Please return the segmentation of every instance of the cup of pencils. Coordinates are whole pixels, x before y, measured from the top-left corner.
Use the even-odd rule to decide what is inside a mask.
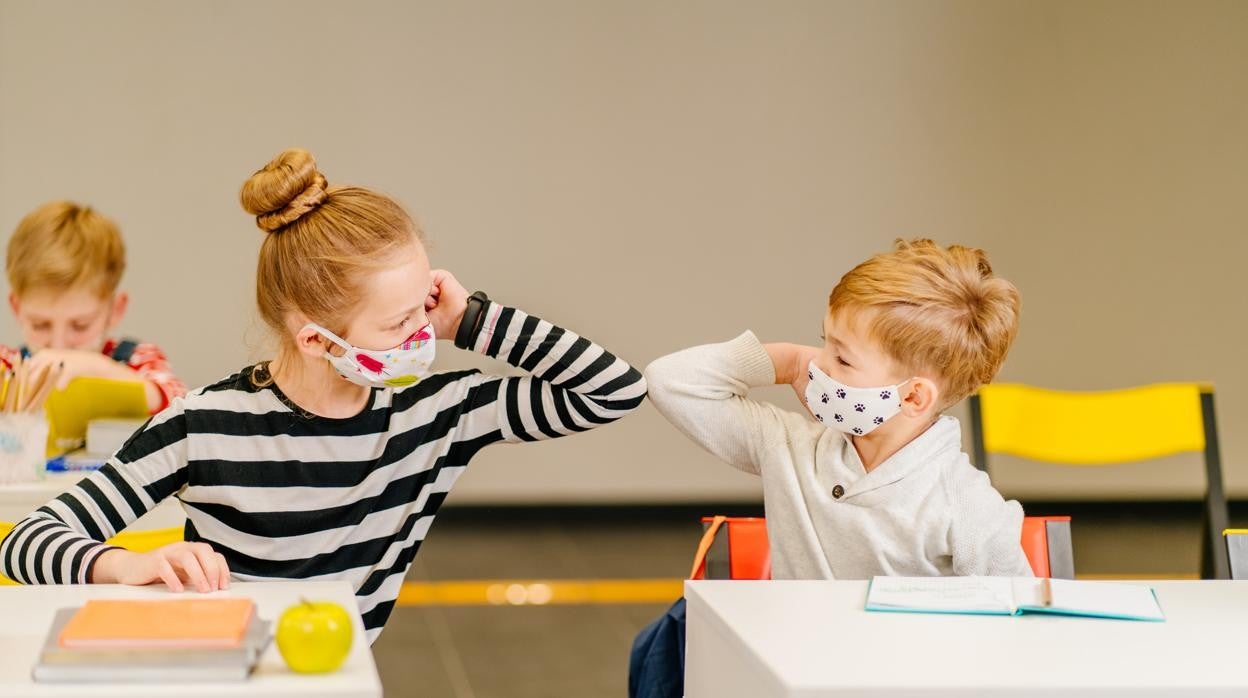
[[[34,370],[19,359],[13,366],[5,365],[0,386],[0,483],[16,483],[36,480],[43,476],[46,464],[49,429],[44,410],[44,403],[61,377],[63,365],[47,366]]]

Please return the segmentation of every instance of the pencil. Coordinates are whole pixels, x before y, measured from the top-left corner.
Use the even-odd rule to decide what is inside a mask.
[[[11,372],[4,398],[3,407],[3,412],[13,412],[16,405],[17,398],[17,394],[19,390],[20,376],[20,358],[17,367]]]
[[[64,368],[63,362],[59,362],[55,367],[49,366],[43,373],[44,378],[41,382],[26,406],[26,411],[31,412],[37,412],[41,410],[47,397],[59,382]]]

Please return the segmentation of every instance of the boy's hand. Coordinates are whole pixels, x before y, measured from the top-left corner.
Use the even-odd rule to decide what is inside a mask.
[[[150,411],[154,412],[161,407],[165,399],[159,387],[153,382],[145,378],[134,369],[99,352],[68,349],[42,349],[24,363],[29,367],[30,375],[34,375],[45,366],[50,370],[58,364],[62,364],[62,372],[55,389],[64,391],[72,380],[81,377],[95,377],[123,381],[137,381],[143,384],[148,405]]]
[[[776,384],[786,384],[792,386],[800,402],[804,405],[806,387],[809,382],[808,365],[822,352],[821,348],[795,344],[779,343],[771,343],[764,346],[772,360],[776,376]]]
[[[146,553],[137,553],[126,550],[109,550],[99,556],[93,569],[91,583],[116,583],[130,585],[144,585],[162,582],[173,592],[181,592],[188,586],[202,593],[229,588],[230,580],[228,566],[224,557],[205,543],[178,542],[167,545]]]
[[[433,285],[425,304],[428,317],[433,326],[435,334],[438,339],[453,341],[457,332],[466,308],[466,304],[469,294],[466,290],[448,270],[432,270]]]
[[[120,364],[102,353],[70,349],[42,349],[25,362],[29,376],[36,375],[46,368],[50,370],[56,367],[58,363],[63,366],[60,379],[55,387],[59,390],[64,390],[73,379],[86,376],[92,376],[125,380],[139,380],[138,374],[134,370]]]

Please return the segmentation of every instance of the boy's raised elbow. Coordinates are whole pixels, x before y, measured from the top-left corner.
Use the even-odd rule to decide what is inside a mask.
[[[643,377],[650,400],[658,406],[663,405],[671,393],[674,373],[672,365],[671,355],[655,359],[644,369]]]

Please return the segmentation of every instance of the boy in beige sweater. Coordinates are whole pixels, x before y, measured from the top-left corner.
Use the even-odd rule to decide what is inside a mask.
[[[1017,502],[1004,500],[962,451],[959,421],[941,413],[995,377],[1018,330],[1019,294],[1011,283],[994,275],[983,251],[960,246],[942,248],[929,240],[914,240],[868,260],[847,273],[833,290],[823,322],[823,347],[762,343],[749,331],[728,342],[691,348],[656,360],[645,372],[653,404],[679,429],[723,461],[762,478],[773,574],[776,579],[868,578],[874,575],[1032,575],[1020,543],[1022,510]],[[793,413],[747,397],[752,386],[791,384],[809,413]]]

